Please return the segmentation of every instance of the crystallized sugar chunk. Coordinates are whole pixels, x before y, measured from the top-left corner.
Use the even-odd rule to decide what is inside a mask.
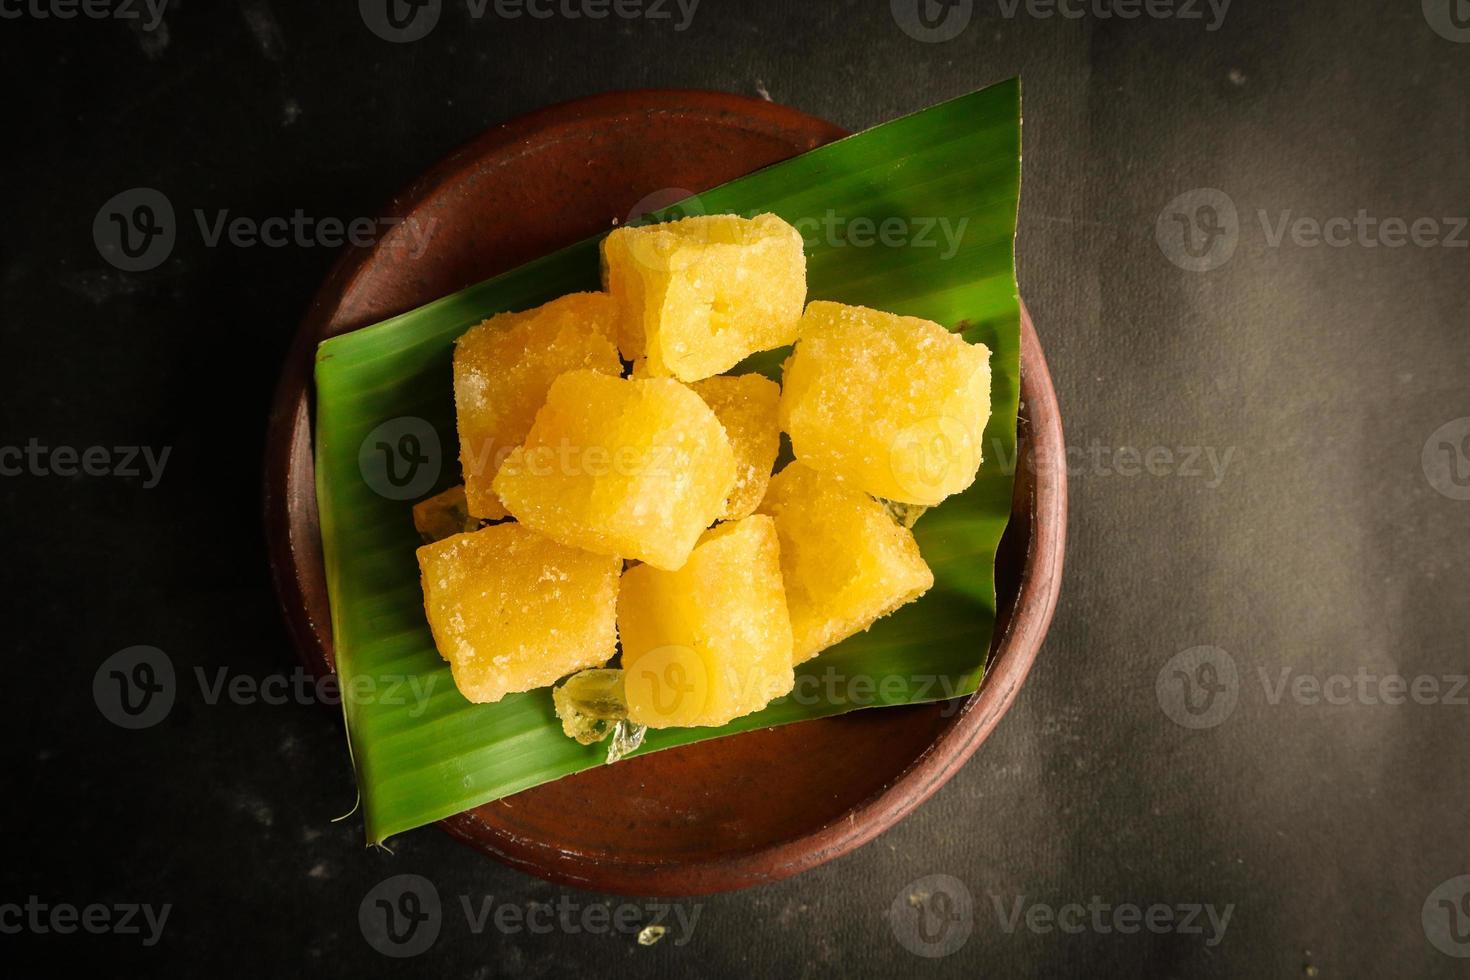
[[[792,629],[783,588],[778,539],[774,520],[764,516],[755,516],[720,525],[703,536],[685,565],[679,571],[662,571],[645,564],[625,572],[617,604],[629,721],[654,728],[719,725],[759,709],[793,689]]]
[[[438,651],[450,664],[456,686],[468,700],[478,703],[497,702],[507,694],[542,688],[579,669],[604,665],[616,651],[615,613],[621,563],[618,559],[566,547],[517,524],[506,523],[423,546],[417,550],[426,612]]]
[[[506,508],[519,521],[564,544],[672,570],[682,566],[702,532],[722,514],[735,478],[735,461],[730,442],[713,411],[690,389],[671,379],[630,380],[611,377],[591,371],[574,371],[556,379],[524,442],[508,456],[492,486]]]
[[[796,349],[784,367],[780,413],[782,428],[790,435],[795,456],[805,465],[848,481],[853,487],[884,498],[911,504],[933,505],[973,484],[982,459],[983,435],[990,411],[990,351],[983,345],[970,343],[930,321],[828,302],[812,302],[803,317]]]
[[[754,352],[785,346],[794,340],[806,291],[806,267],[801,233],[775,215],[764,214],[748,219],[733,215],[698,216],[657,225],[629,226],[615,230],[602,242],[603,287],[615,297],[621,309],[619,347],[625,358],[636,363],[635,376],[674,377],[689,383],[726,371]]]
[[[794,639],[794,660],[799,664],[925,593],[935,581],[910,531],[896,524],[881,505],[865,493],[794,461],[773,478],[759,512],[774,516],[779,539],[781,567]]]
[[[779,449],[780,432],[778,419],[779,385],[757,373],[737,376],[717,376],[694,383],[691,387],[715,413],[730,440],[736,461],[736,480],[722,517],[728,521],[743,518],[753,513],[764,496]]]
[[[467,503],[471,514],[491,520],[507,516],[491,484],[506,455],[523,440],[553,381],[564,372],[582,367],[616,377],[623,370],[615,348],[617,305],[606,293],[581,293],[565,296],[532,310],[495,316],[466,332],[456,343],[453,366],[456,410]]]

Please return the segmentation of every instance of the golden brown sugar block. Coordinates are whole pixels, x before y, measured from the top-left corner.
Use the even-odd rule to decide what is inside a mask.
[[[624,357],[637,364],[634,376],[667,377],[690,383],[724,372],[754,352],[785,346],[794,340],[806,292],[806,265],[800,233],[776,215],[764,214],[751,218],[728,215],[697,216],[662,224],[624,227],[613,231],[602,243],[603,287],[616,298],[621,310],[618,345]]]
[[[618,306],[606,293],[569,294],[533,310],[496,315],[466,332],[456,343],[453,364],[456,411],[467,504],[472,515],[493,520],[507,516],[491,487],[505,456],[524,439],[554,380],[567,371],[586,368],[616,377],[623,370],[615,348]]]
[[[616,652],[615,616],[621,561],[561,545],[521,525],[505,523],[422,546],[417,550],[426,614],[439,652],[450,665],[456,686],[467,699],[478,704],[498,701],[507,694],[538,689],[578,670],[605,664]]]
[[[779,449],[780,433],[778,415],[780,386],[757,373],[737,376],[716,376],[694,383],[691,387],[715,413],[730,440],[736,461],[736,480],[722,516],[727,520],[737,520],[753,513],[765,494]]]
[[[774,477],[759,513],[773,515],[779,538],[782,575],[793,629],[795,663],[801,663],[927,592],[934,580],[911,532],[895,523],[881,504],[865,493],[795,461]]]
[[[784,367],[780,408],[781,426],[790,436],[796,458],[809,467],[841,478],[857,489],[894,501],[931,506],[972,485],[982,460],[983,436],[990,412],[990,351],[930,321],[829,302],[812,302],[803,317],[796,349]]]
[[[720,725],[765,707],[772,699],[792,691],[792,625],[787,611],[775,521],[759,515],[720,525],[704,534],[685,565],[677,571],[662,571],[646,564],[630,568],[624,575],[618,599],[618,619],[629,721],[654,728]]]
[[[523,444],[508,455],[492,487],[515,519],[568,546],[645,562],[671,571],[683,565],[702,532],[721,515],[735,478],[735,458],[728,438],[713,411],[690,388],[670,379],[624,380],[585,370],[567,373],[554,382]]]

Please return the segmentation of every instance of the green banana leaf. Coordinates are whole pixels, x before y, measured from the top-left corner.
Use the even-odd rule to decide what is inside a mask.
[[[651,730],[635,755],[710,738],[874,706],[914,703],[970,694],[981,683],[995,619],[994,560],[1011,508],[1019,382],[1019,314],[1013,255],[1020,164],[1020,84],[1013,79],[822,147],[701,194],[683,210],[710,213],[776,213],[802,230],[809,257],[809,296],[927,318],[959,330],[992,350],[993,411],[985,436],[986,460],[973,487],[924,515],[914,530],[937,583],[923,598],[799,668],[796,691],[763,710],[719,728]],[[452,343],[466,329],[495,313],[532,307],[569,292],[598,288],[597,241],[584,242],[408,313],[320,344],[316,366],[316,460],[317,490],[339,679],[368,838],[371,842],[605,762],[606,744],[583,746],[563,735],[547,689],[510,696],[495,705],[472,705],[459,694],[432,641],[423,610],[410,509],[414,500],[459,482],[451,376]],[[433,486],[409,499],[394,499],[390,456],[395,445],[438,474]],[[784,351],[753,358],[749,366],[777,374]]]

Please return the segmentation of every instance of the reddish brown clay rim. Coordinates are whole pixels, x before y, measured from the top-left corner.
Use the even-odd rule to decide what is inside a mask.
[[[911,812],[959,770],[1000,721],[1034,662],[1054,612],[1060,588],[1067,512],[1065,467],[1051,464],[1066,457],[1058,405],[1044,356],[1028,312],[1023,307],[1021,323],[1023,438],[1012,523],[1028,540],[1011,542],[1025,555],[1018,589],[1010,609],[1001,608],[991,668],[981,689],[966,700],[950,725],[895,779],[841,818],[796,838],[740,854],[701,861],[608,864],[553,850],[543,842],[518,839],[477,820],[471,811],[440,823],[459,840],[518,869],[558,882],[626,894],[708,894],[774,881],[807,870],[863,845]],[[264,478],[264,519],[270,560],[284,616],[301,659],[316,674],[332,671],[330,628],[315,504],[311,430],[311,374],[318,340],[380,320],[383,310],[366,315],[341,307],[373,250],[351,249],[340,258],[318,292],[295,337],[275,395],[268,430]],[[484,134],[439,163],[392,200],[383,213],[403,216],[430,200],[459,173],[484,157],[504,153],[524,139],[595,117],[610,120],[662,112],[701,112],[740,125],[749,120],[813,147],[846,135],[839,127],[783,106],[724,93],[657,90],[599,95],[535,112]]]

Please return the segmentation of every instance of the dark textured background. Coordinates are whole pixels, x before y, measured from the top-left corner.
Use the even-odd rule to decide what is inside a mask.
[[[588,974],[1448,977],[1470,969],[1430,943],[1423,910],[1438,885],[1470,871],[1470,707],[1460,704],[1312,704],[1270,691],[1281,673],[1452,677],[1467,672],[1470,501],[1455,498],[1470,472],[1467,248],[1272,243],[1259,216],[1435,218],[1442,239],[1470,212],[1470,47],[1433,31],[1418,0],[1236,0],[1217,31],[1204,20],[1039,17],[984,0],[956,39],[923,44],[900,30],[887,2],[701,2],[686,31],[669,20],[472,20],[454,0],[429,38],[403,46],[373,37],[351,4],[174,1],[159,32],[143,33],[115,20],[0,19],[4,184],[0,268],[0,444],[171,446],[163,481],[28,475],[0,478],[8,636],[0,749],[0,901],[173,903],[161,942],[145,949],[135,935],[0,935],[4,972],[33,975],[79,961],[128,974],[526,976]],[[1051,361],[1075,458],[1067,580],[1051,637],[1015,707],[962,773],[907,821],[853,855],[783,884],[702,900],[692,940],[640,949],[627,935],[470,933],[454,896],[514,904],[600,901],[509,872],[428,829],[399,838],[395,857],[363,850],[358,820],[330,823],[354,798],[339,722],[319,707],[207,704],[190,683],[165,724],[129,733],[103,719],[91,697],[92,676],[106,656],[135,643],[161,647],[188,676],[196,666],[262,679],[294,665],[273,598],[259,528],[259,462],[269,393],[294,324],[334,256],[330,248],[208,248],[187,224],[168,262],[148,273],[121,273],[99,258],[90,227],[104,200],[135,185],[163,189],[182,214],[366,216],[418,172],[479,131],[531,109],[610,88],[682,86],[757,93],[858,129],[1019,73],[1025,79],[1026,125],[1019,277]],[[995,909],[1020,897],[1055,908],[1075,902],[1234,906],[1226,935],[1007,932]],[[377,881],[404,871],[429,876],[450,908],[438,943],[406,965],[379,956],[358,930],[358,904]],[[1208,272],[1178,268],[1156,241],[1156,218],[1177,194],[1217,187],[1238,207],[1234,257]],[[885,914],[929,874],[954,875],[974,900],[969,941],[944,958],[919,959],[897,940]],[[1170,657],[1199,646],[1219,647],[1238,669],[1237,706],[1216,726],[1192,731],[1170,720]],[[1206,447],[1231,460],[1221,480],[1174,465],[1129,477],[1087,450]]]

